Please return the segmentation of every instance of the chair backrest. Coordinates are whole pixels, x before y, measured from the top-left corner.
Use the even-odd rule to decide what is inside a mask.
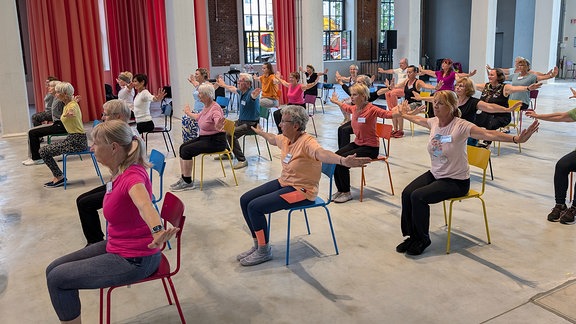
[[[97,126],[98,124],[102,123],[102,121],[97,119],[93,121],[93,128]]]
[[[160,215],[165,222],[164,226],[167,226],[168,223],[175,227],[179,227],[181,229],[175,235],[177,242],[176,246],[177,260],[175,269],[171,273],[172,275],[176,274],[179,270],[180,266],[181,254],[181,238],[184,228],[185,219],[184,212],[185,208],[183,202],[176,196],[170,192],[167,192],[162,207]],[[164,250],[166,246],[166,242],[162,248]]]
[[[389,152],[391,135],[393,129],[392,125],[385,124],[381,123],[376,123],[376,135],[386,141],[385,146],[385,152],[387,157],[389,156]]]
[[[516,126],[519,122],[520,115],[521,105],[520,105],[512,111],[512,123],[516,124]],[[515,100],[509,99],[508,102],[508,106],[511,107],[517,103],[521,101],[519,100]]]
[[[162,105],[162,115],[164,115],[164,129],[167,131],[171,131],[172,127],[173,105],[172,107],[173,102],[171,101],[167,103]]]
[[[536,99],[538,97],[539,91],[540,90],[531,90],[530,93],[530,99]]]
[[[483,170],[481,195],[483,194],[485,189],[486,172],[489,162],[491,152],[488,149],[467,145],[467,149],[468,161],[469,165],[474,166]]]
[[[229,137],[230,135],[231,140],[229,144],[230,148],[230,152],[231,151],[233,150],[234,140],[235,125],[234,121],[227,119],[225,119],[225,122],[223,128]]]
[[[216,102],[223,108],[227,107],[230,99],[226,97],[219,96],[217,97],[216,98]]]
[[[259,109],[259,117],[264,119],[267,120],[268,120],[270,112],[269,108],[264,107],[260,106]]]
[[[166,164],[164,155],[155,149],[152,149],[149,159],[149,161],[152,165],[150,171],[150,182],[153,183],[153,171],[158,172],[159,182],[159,195],[155,197],[155,202],[162,200],[163,192],[163,175],[165,168]]]
[[[165,98],[172,98],[171,86],[169,85],[165,86],[164,85],[163,89],[166,94],[164,97]]]
[[[326,175],[329,179],[329,194],[327,200],[327,204],[329,204],[332,198],[333,177],[335,170],[336,165],[334,164],[322,163],[322,173]]]
[[[308,94],[307,94],[304,96],[304,100],[306,104],[315,104],[317,98],[316,97],[316,96]]]

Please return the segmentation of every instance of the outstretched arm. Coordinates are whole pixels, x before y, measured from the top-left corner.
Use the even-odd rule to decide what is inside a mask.
[[[474,125],[471,129],[470,136],[476,139],[482,140],[495,141],[509,142],[518,143],[523,143],[527,141],[538,129],[539,125],[539,121],[534,121],[529,127],[523,130],[518,136],[504,133],[497,130],[488,130]]]
[[[424,69],[420,64],[419,70],[420,70],[419,74],[422,75],[428,75],[432,77],[436,77],[435,71],[430,70],[426,69]]]
[[[513,111],[517,108],[522,105],[522,101],[519,101],[512,106],[507,108],[493,103],[488,103],[484,101],[479,101],[477,105],[477,108],[485,112],[490,113],[512,112]]]
[[[576,121],[567,113],[569,112],[559,112],[544,114],[538,114],[535,112],[530,110],[525,112],[526,116],[536,119],[541,120],[553,122],[572,122]]]
[[[275,134],[265,132],[260,126],[261,125],[257,124],[256,127],[251,127],[253,131],[257,134],[261,136],[267,140],[269,144],[276,146],[276,135],[273,135]]]
[[[553,78],[557,76],[559,71],[558,72],[558,67],[555,66],[554,68],[549,71],[545,74],[538,72],[534,72],[534,74],[536,74],[538,83],[540,81],[547,80]]]

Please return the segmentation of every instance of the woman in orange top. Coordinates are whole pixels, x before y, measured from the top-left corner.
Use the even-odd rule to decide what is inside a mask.
[[[263,75],[258,77],[259,81],[261,82],[261,86],[262,92],[260,100],[260,106],[265,108],[278,107],[279,103],[279,92],[278,85],[280,82],[275,75],[274,69],[271,63],[267,62],[263,64],[262,69]]]
[[[282,172],[279,178],[271,181],[249,191],[241,196],[240,202],[243,215],[251,233],[254,243],[253,247],[237,256],[237,260],[244,266],[250,266],[262,263],[272,259],[271,249],[269,245],[269,234],[267,230],[266,214],[292,207],[304,206],[313,204],[318,192],[318,186],[321,175],[321,168],[322,162],[343,165],[347,167],[359,167],[370,162],[370,158],[351,155],[344,157],[338,155],[321,147],[314,137],[305,132],[309,117],[306,111],[299,106],[290,105],[283,108],[281,122],[283,133],[279,135],[264,132],[260,127],[252,129],[259,135],[263,137],[272,145],[277,145],[281,149]],[[281,195],[296,191],[301,192],[301,200],[291,203],[283,199]]]

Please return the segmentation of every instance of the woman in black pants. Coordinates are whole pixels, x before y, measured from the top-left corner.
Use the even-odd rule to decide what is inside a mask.
[[[433,108],[435,117],[429,118],[406,114],[410,110],[406,101],[402,102],[401,111],[405,119],[431,130],[427,148],[431,159],[431,170],[424,173],[411,182],[402,192],[401,228],[403,236],[409,237],[395,248],[397,252],[412,255],[420,255],[431,243],[429,235],[430,205],[447,199],[465,195],[469,191],[470,178],[466,147],[468,137],[480,139],[519,143],[526,142],[538,128],[538,122],[535,122],[518,136],[514,136],[497,131],[483,129],[459,117],[460,113],[457,107],[458,101],[455,93],[448,90],[442,90],[434,94]]]
[[[575,190],[575,197],[572,197],[572,206],[568,208],[565,203],[569,182],[568,177],[571,172],[576,172],[576,151],[572,151],[564,156],[556,163],[554,177],[555,200],[556,204],[550,213],[547,217],[548,221],[555,222],[559,221],[563,224],[574,224],[576,212],[576,187]],[[576,122],[576,107],[566,112],[560,112],[545,114],[537,114],[533,111],[527,111],[526,115],[536,119],[554,122]],[[572,92],[571,98],[576,98],[576,90],[570,88]]]

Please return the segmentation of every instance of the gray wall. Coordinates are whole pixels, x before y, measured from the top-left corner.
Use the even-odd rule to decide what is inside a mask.
[[[470,51],[470,32],[471,10],[471,0],[427,0],[423,2],[424,27],[423,34],[425,40],[421,55],[428,54],[433,70],[435,67],[435,63],[437,59],[449,57],[456,62],[461,62],[464,71],[468,72],[469,68],[468,64]]]
[[[508,68],[513,66],[513,54],[515,42],[516,0],[508,0],[504,1],[498,1],[497,6],[496,33],[497,33],[496,40],[496,46],[494,56],[494,66]]]
[[[511,64],[513,64],[513,59],[518,56],[522,56],[531,60],[532,60],[532,55],[535,19],[535,0],[516,0],[516,17],[515,22],[514,45],[513,53],[510,59]]]

